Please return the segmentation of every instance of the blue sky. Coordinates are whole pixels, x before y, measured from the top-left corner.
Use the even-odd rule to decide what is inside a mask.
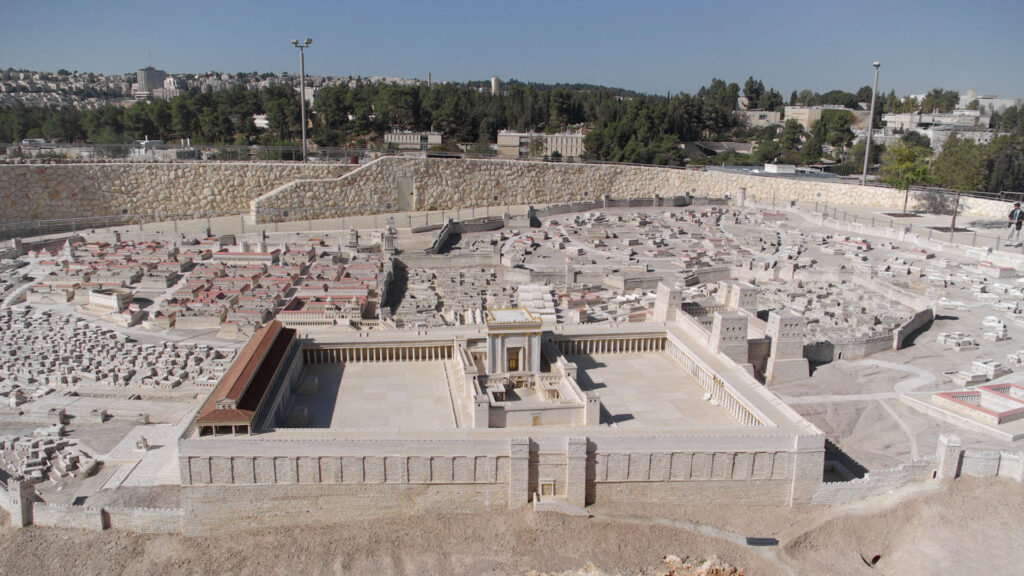
[[[450,1],[363,0],[356,2],[317,0],[292,1],[162,0],[106,1],[0,0],[0,66],[55,71],[59,69],[113,73],[130,72],[149,63],[173,73],[216,71],[296,72],[299,54],[288,43],[291,38],[313,37],[314,43],[306,55],[308,75],[384,75],[454,81],[483,80],[491,76],[541,82],[579,82],[621,87],[650,93],[693,92],[716,76],[740,84],[750,75],[788,96],[792,89],[854,89],[872,83],[872,60],[882,61],[878,89],[903,94],[924,92],[935,86],[963,91],[970,88],[1004,97],[1024,97],[1023,0],[803,2],[627,1]]]

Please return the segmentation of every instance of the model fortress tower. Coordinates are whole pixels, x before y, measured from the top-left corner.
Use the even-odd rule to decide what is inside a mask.
[[[788,382],[808,378],[810,373],[807,359],[803,357],[803,334],[805,330],[805,322],[803,317],[794,314],[770,312],[767,326],[767,334],[771,339],[771,354],[768,360],[766,372],[766,380],[768,384]]]

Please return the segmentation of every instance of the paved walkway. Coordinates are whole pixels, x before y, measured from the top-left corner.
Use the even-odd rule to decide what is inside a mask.
[[[967,230],[955,234],[952,238],[948,232],[942,232],[932,229],[938,227],[949,227],[952,215],[918,213],[905,217],[895,217],[888,215],[898,211],[874,207],[835,205],[824,202],[799,202],[796,206],[810,220],[814,221],[823,212],[831,220],[877,228],[881,230],[907,227],[909,232],[916,234],[925,239],[944,242],[953,242],[968,247],[988,247],[1001,253],[1014,254],[1024,254],[1024,246],[1006,246],[1007,229],[1004,221],[997,219],[987,219],[963,215],[958,216],[956,226]],[[781,210],[784,206],[776,206]]]

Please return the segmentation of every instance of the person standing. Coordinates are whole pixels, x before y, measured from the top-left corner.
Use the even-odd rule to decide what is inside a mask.
[[[1021,229],[1024,224],[1024,211],[1022,211],[1020,202],[1016,202],[1014,205],[1014,209],[1010,212],[1008,225],[1009,229],[1007,240],[1008,243],[1015,243],[1020,244],[1020,235]]]

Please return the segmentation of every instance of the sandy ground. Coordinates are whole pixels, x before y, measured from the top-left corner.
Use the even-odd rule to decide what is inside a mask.
[[[593,506],[594,519],[579,519],[524,511],[473,516],[446,516],[345,522],[330,526],[250,531],[199,538],[138,535],[119,531],[93,532],[33,527],[10,529],[5,515],[0,533],[0,572],[7,574],[374,574],[525,574],[532,570],[548,572],[580,569],[591,563],[605,574],[655,573],[666,554],[699,559],[715,555],[750,574],[1012,574],[1024,563],[1024,502],[1021,485],[1005,479],[962,478],[955,481],[919,483],[873,499],[838,507],[744,507],[707,504],[686,506],[643,505],[627,507]],[[746,538],[777,538],[779,546],[746,546]],[[874,569],[864,562],[879,555]]]

